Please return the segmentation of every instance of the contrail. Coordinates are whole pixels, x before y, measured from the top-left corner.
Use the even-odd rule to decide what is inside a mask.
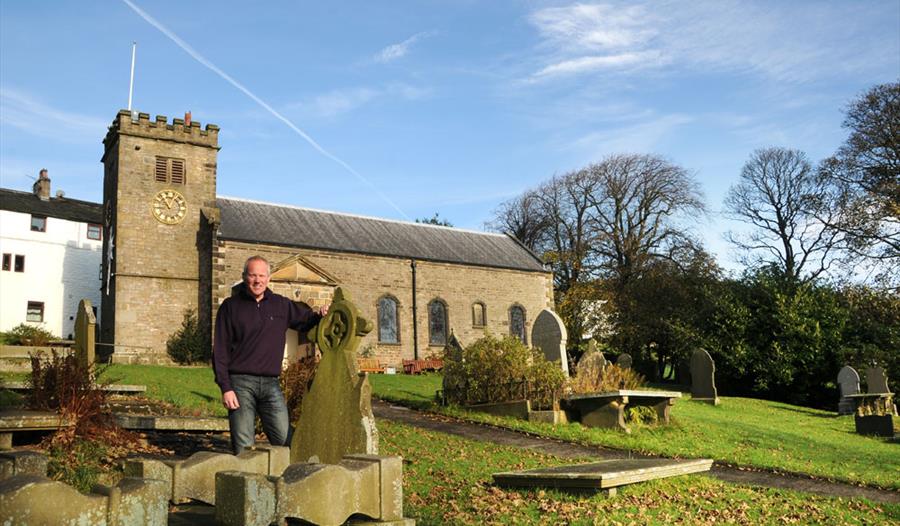
[[[198,62],[218,75],[246,95],[276,118],[285,124],[313,147],[316,151],[340,165],[368,186],[372,188],[378,196],[406,219],[411,220],[403,211],[385,195],[369,180],[344,161],[326,150],[306,133],[239,82],[223,71],[203,56],[191,46],[130,0],[121,0],[143,19],[161,32]]]

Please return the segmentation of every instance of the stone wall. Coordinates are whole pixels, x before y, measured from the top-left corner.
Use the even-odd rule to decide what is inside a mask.
[[[464,345],[482,336],[487,330],[496,335],[509,334],[509,308],[515,304],[524,308],[526,317],[526,334],[530,334],[533,320],[542,309],[553,307],[551,273],[529,272],[423,261],[417,261],[416,270],[418,345],[418,358],[442,352],[443,346],[433,346],[428,343],[428,303],[434,299],[442,299],[447,305],[449,326]],[[329,273],[341,285],[348,289],[364,317],[377,321],[377,301],[387,293],[398,301],[400,344],[379,344],[377,327],[362,340],[360,348],[371,346],[382,363],[399,367],[402,360],[414,358],[411,260],[407,258],[394,258],[303,249],[220,240],[215,251],[217,257],[213,266],[214,294],[213,298],[214,310],[230,294],[231,286],[241,279],[242,266],[247,257],[258,254],[275,263],[298,254]],[[322,303],[319,297],[305,297],[322,291],[318,287],[309,287],[293,297],[280,290],[283,295],[314,305]],[[486,307],[486,323],[484,327],[473,327],[472,304],[481,301]]]

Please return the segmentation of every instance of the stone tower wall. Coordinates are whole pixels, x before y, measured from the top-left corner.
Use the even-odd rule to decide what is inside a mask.
[[[218,126],[208,124],[204,130],[196,121],[187,126],[181,118],[168,123],[163,115],[151,121],[148,114],[141,114],[134,123],[128,111],[120,111],[104,140],[105,152],[103,160],[106,167],[104,202],[111,205],[111,224],[115,244],[110,295],[104,297],[104,316],[110,310],[114,311],[111,326],[103,330],[103,342],[117,344],[114,360],[126,362],[166,362],[165,342],[180,327],[185,310],[209,305],[210,273],[203,268],[210,266],[211,238],[207,218],[215,208],[216,168],[218,145]],[[152,212],[152,203],[157,191],[174,189],[184,196],[187,212],[181,223],[170,225],[157,221]],[[155,177],[157,156],[184,160],[184,183],[158,182]],[[206,283],[201,283],[201,276],[206,276]]]

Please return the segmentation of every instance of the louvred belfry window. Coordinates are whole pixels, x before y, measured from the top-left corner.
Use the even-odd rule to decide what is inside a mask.
[[[185,165],[183,159],[170,158],[157,156],[155,163],[155,179],[157,182],[181,185],[185,184]]]

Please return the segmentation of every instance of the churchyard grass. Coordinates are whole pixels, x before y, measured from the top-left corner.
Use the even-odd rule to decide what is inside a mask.
[[[585,428],[579,424],[554,425],[529,422],[509,417],[498,417],[453,407],[443,408],[432,404],[434,389],[440,389],[440,376],[370,375],[374,395],[383,399],[420,408],[428,407],[432,410],[465,419],[583,444],[601,446],[679,458],[711,458],[731,465],[748,466],[777,471],[802,473],[819,477],[900,490],[900,456],[897,443],[856,434],[852,415],[839,417],[834,413],[780,403],[754,399],[723,397],[721,405],[716,406],[690,401],[688,393],[672,407],[672,424],[668,426],[633,426],[631,435],[610,429]]]
[[[700,474],[653,481],[622,487],[615,498],[586,493],[570,493],[548,489],[502,489],[491,485],[491,474],[495,472],[587,462],[593,459],[564,459],[527,450],[469,440],[380,420],[381,453],[402,455],[406,461],[404,468],[405,515],[416,518],[419,525],[456,524],[646,524],[650,523],[681,524],[782,524],[787,523],[824,524],[896,524],[900,519],[900,505],[875,504],[859,499],[848,500],[815,496],[799,492],[733,485]]]
[[[227,416],[227,412],[221,402],[221,394],[214,380],[213,372],[210,366],[192,367],[175,367],[144,365],[134,365],[114,364],[103,370],[100,381],[114,383],[147,385],[147,392],[143,395],[150,399],[171,404],[187,414],[219,416]]]

